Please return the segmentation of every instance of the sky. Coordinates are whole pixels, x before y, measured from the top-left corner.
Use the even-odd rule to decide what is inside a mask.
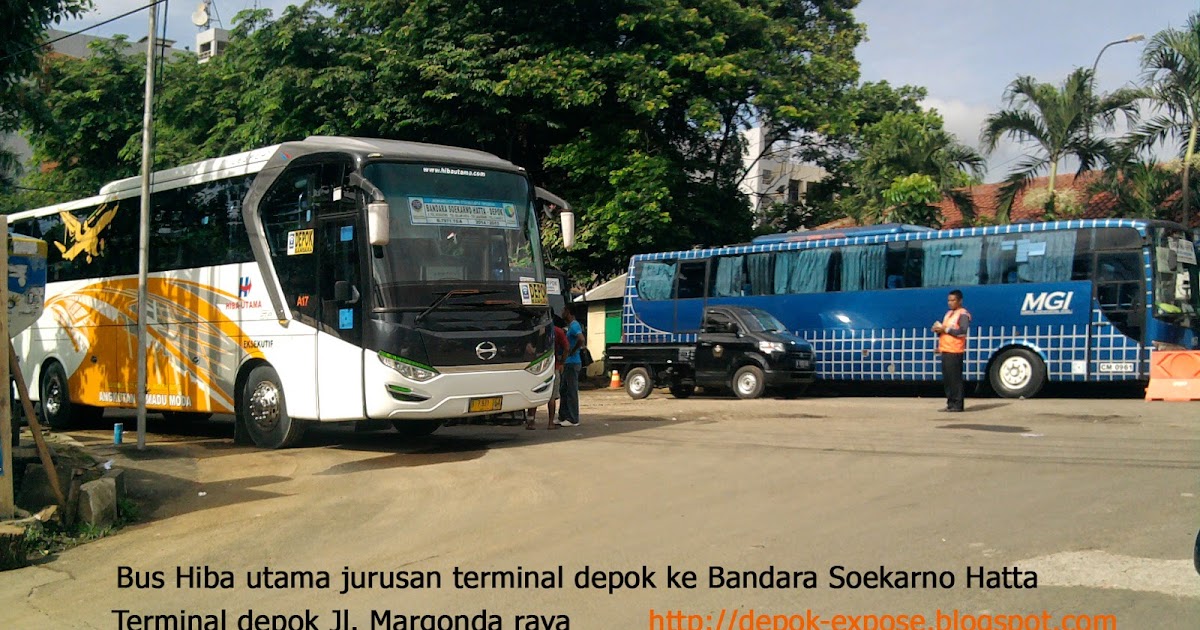
[[[1019,75],[1029,75],[1040,81],[1058,83],[1075,67],[1090,67],[1105,44],[1139,33],[1148,37],[1165,28],[1182,26],[1190,12],[1200,10],[1200,0],[862,0],[855,12],[859,22],[866,25],[868,40],[857,48],[863,82],[885,80],[894,85],[919,85],[929,90],[926,106],[936,109],[963,143],[977,148],[981,123],[989,113],[1002,109],[1004,88]],[[1107,92],[1138,81],[1143,42],[1114,45],[1104,52],[1097,69],[1098,88]],[[193,47],[197,27],[189,20],[200,0],[170,0],[166,19],[168,38],[177,40],[176,48]],[[83,18],[55,26],[62,30],[78,30],[144,5],[149,0],[96,0],[96,9]],[[278,16],[289,0],[213,0],[213,16],[221,18],[219,26],[230,28],[237,11],[258,7],[272,9]],[[1021,147],[1005,142],[988,158],[987,182],[1002,180],[1022,154]],[[147,34],[148,13],[140,12],[89,32],[96,35],[128,34],[135,41]]]

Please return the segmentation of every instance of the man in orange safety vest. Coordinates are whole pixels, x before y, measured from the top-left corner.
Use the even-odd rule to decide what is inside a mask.
[[[964,408],[964,362],[967,340],[967,333],[971,318],[970,313],[962,306],[963,294],[958,290],[952,290],[948,296],[947,304],[949,309],[940,322],[935,322],[932,327],[933,332],[938,333],[938,343],[937,350],[941,357],[943,378],[947,400],[946,408],[938,410],[945,412],[962,412]]]

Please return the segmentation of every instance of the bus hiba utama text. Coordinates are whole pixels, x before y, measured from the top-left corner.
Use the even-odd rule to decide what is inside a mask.
[[[147,407],[173,419],[235,413],[238,437],[268,449],[293,445],[312,421],[390,420],[401,433],[428,434],[449,418],[535,408],[549,401],[554,373],[552,331],[539,229],[539,211],[559,208],[565,245],[574,241],[574,217],[565,201],[533,185],[524,169],[484,152],[427,144],[359,138],[313,137],[153,173],[152,178],[148,290]],[[12,232],[44,239],[48,247],[46,304],[42,317],[13,341],[44,419],[52,426],[100,416],[106,408],[136,406],[137,304],[140,177],[105,184],[97,196],[11,215]]]
[[[640,255],[631,258],[623,307],[622,336],[623,343],[694,342],[706,305],[737,305],[764,309],[814,346],[818,379],[880,381],[934,381],[940,372],[932,324],[943,316],[949,290],[961,289],[972,317],[966,364],[967,379],[987,383],[1002,397],[1033,397],[1047,381],[1100,382],[1148,379],[1150,349],[1196,349],[1200,338],[1200,291],[1195,240],[1179,224],[1135,219],[1096,219],[943,230],[895,224],[765,235],[746,245]]]

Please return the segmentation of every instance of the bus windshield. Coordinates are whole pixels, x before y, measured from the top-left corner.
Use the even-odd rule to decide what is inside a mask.
[[[534,216],[529,181],[519,174],[468,168],[406,163],[375,162],[365,167],[364,176],[382,191],[390,207],[390,243],[383,248],[383,258],[372,257],[382,308],[426,307],[432,293],[452,288],[506,285],[514,288],[521,281],[541,281],[544,277],[537,223]]]
[[[1154,300],[1156,316],[1166,320],[1187,321],[1191,327],[1200,327],[1200,285],[1200,267],[1197,263],[1197,248],[1195,243],[1187,238],[1185,233],[1177,229],[1154,228]]]

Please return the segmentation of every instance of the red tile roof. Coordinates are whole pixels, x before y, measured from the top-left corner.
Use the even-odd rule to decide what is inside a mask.
[[[1088,199],[1081,218],[1095,218],[1114,217],[1119,215],[1116,198],[1109,193],[1090,194],[1087,189],[1099,176],[1098,172],[1090,171],[1078,176],[1071,174],[1059,174],[1056,178],[1056,191],[1074,190],[1081,199]],[[973,200],[977,217],[994,217],[999,205],[1000,189],[1004,183],[976,185],[967,189]],[[1026,208],[1023,203],[1028,192],[1046,188],[1049,176],[1032,179],[1025,189],[1017,195],[1010,212],[1010,222],[1038,221],[1043,220],[1044,214],[1042,210]],[[966,224],[960,211],[948,197],[937,204],[943,216],[943,228],[963,228]],[[847,217],[821,225],[813,229],[824,229],[850,227],[858,224],[854,219]]]

